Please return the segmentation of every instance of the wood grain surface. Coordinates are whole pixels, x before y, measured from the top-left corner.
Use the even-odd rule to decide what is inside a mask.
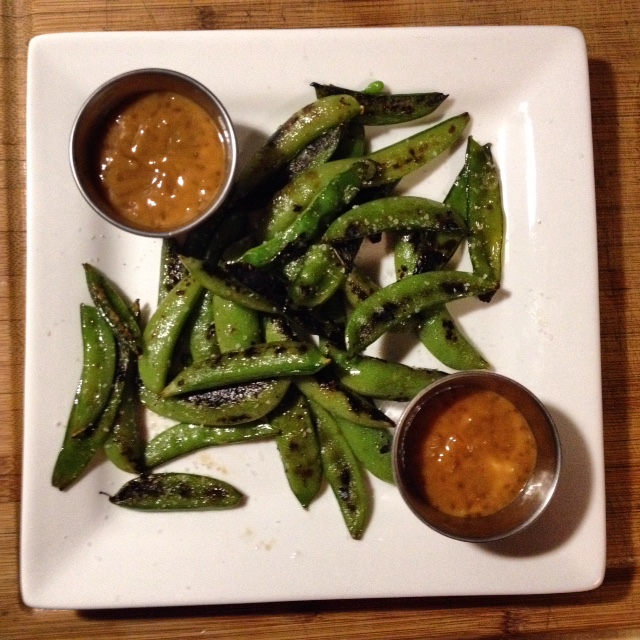
[[[589,638],[640,637],[640,258],[640,9],[637,0],[513,0],[495,3],[487,0],[57,0],[2,0],[0,34],[0,91],[2,95],[0,114],[0,637],[14,639],[51,638],[254,638],[481,638],[502,637]],[[344,601],[112,611],[33,611],[21,605],[18,584],[18,548],[21,460],[25,250],[25,84],[28,39],[39,34],[65,31],[471,25],[514,25],[518,24],[574,25],[583,31],[588,45],[596,171],[608,527],[607,570],[603,585],[594,591],[556,596]]]

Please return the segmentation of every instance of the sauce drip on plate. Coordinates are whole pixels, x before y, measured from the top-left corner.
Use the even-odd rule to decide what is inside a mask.
[[[106,197],[124,222],[141,229],[152,231],[165,231],[182,227],[195,219],[209,207],[224,183],[227,160],[222,135],[213,118],[201,107],[190,99],[173,92],[156,91],[142,94],[121,107],[107,127],[98,150],[99,179]]]
[[[515,499],[525,486],[535,467],[537,453],[535,439],[525,417],[511,402],[494,391],[469,388],[444,390],[423,406],[413,420],[420,427],[415,430],[415,439],[407,449],[412,453],[408,464],[413,471],[413,481],[430,504],[441,512],[460,517],[478,517],[497,512]]]

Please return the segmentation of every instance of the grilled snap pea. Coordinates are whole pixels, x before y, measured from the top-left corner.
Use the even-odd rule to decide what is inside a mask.
[[[182,329],[191,313],[197,305],[204,291],[203,287],[191,276],[186,276],[167,295],[151,317],[144,331],[144,350],[138,361],[139,374],[142,381],[149,390],[158,393],[164,388],[172,357],[175,347],[179,340]]]
[[[253,310],[215,295],[213,303],[213,310],[219,348],[221,353],[243,349],[262,342],[262,326],[259,313]]]
[[[311,401],[333,414],[355,423],[374,428],[387,428],[395,425],[389,418],[372,403],[357,395],[344,389],[334,377],[319,375],[313,376],[305,376],[294,379],[294,383],[306,397],[308,401]]]
[[[180,423],[166,429],[152,438],[145,448],[144,456],[146,467],[151,469],[182,456],[207,447],[218,446],[236,443],[267,439],[275,436],[276,430],[270,423],[260,421],[246,424],[236,427],[216,427],[184,423]]]
[[[173,238],[166,238],[162,240],[160,262],[160,274],[157,304],[159,305],[167,294],[187,275],[187,271],[180,258],[178,242]]]
[[[335,495],[347,528],[352,538],[357,539],[361,538],[371,514],[372,508],[371,496],[359,462],[347,442],[333,416],[319,405],[311,401],[311,405],[319,441],[324,474]]]
[[[391,454],[393,437],[389,430],[375,429],[355,424],[335,416],[337,424],[354,454],[366,469],[379,479],[389,483],[394,483]]]
[[[375,162],[377,166],[376,173],[366,186],[378,187],[395,182],[434,159],[452,146],[462,135],[470,119],[469,113],[463,113],[374,152],[367,154],[364,158]],[[279,191],[274,197],[268,209],[265,225],[267,239],[288,228],[301,211],[306,208],[318,192],[359,158],[346,158],[329,162],[323,165],[305,171]]]
[[[469,136],[467,148],[467,215],[470,232],[469,243],[469,250],[474,272],[490,280],[496,284],[494,291],[498,288],[501,279],[502,261],[502,252],[504,237],[504,216],[499,176],[490,151],[490,145],[482,146]],[[491,300],[491,294],[482,296],[485,301]]]
[[[294,114],[276,130],[263,146],[257,151],[247,166],[240,174],[236,183],[234,193],[242,197],[260,187],[311,142],[327,131],[344,122],[350,121],[362,108],[352,96],[330,96],[318,100],[304,107]]]
[[[337,372],[337,378],[342,385],[355,393],[377,399],[382,399],[398,401],[406,401],[410,400],[427,386],[444,375],[441,371],[430,369],[422,369],[365,355],[357,355],[351,356],[336,347],[325,342],[320,347],[325,354],[332,359],[332,366]]]
[[[453,209],[441,203],[425,198],[414,196],[394,196],[375,200],[352,208],[334,221],[323,235],[322,242],[339,243],[388,231],[402,231],[431,229],[459,233],[462,238],[466,232],[466,225],[463,218]]]
[[[309,344],[296,341],[264,343],[239,350],[223,353],[195,363],[178,374],[164,389],[160,395],[165,397],[197,391],[279,377],[292,376],[314,373],[328,364],[329,360],[322,355],[319,350]]]
[[[288,163],[286,170],[287,178],[292,179],[310,167],[318,166],[330,160],[340,145],[343,134],[347,125],[341,124],[327,131],[311,142]]]
[[[482,295],[490,292],[495,288],[495,284],[473,274],[459,271],[438,271],[409,276],[393,283],[377,291],[358,305],[349,318],[346,328],[346,339],[349,355],[360,352],[391,328],[426,309],[461,298]]]
[[[187,510],[224,509],[236,507],[243,503],[245,497],[237,488],[219,479],[194,474],[166,472],[139,476],[129,481],[114,495],[109,498],[110,502],[118,506],[139,510],[166,511]]]
[[[306,508],[317,495],[321,487],[323,474],[319,445],[313,423],[310,416],[308,405],[302,394],[291,388],[289,394],[285,401],[270,417],[271,423],[276,432],[276,442],[288,483],[293,493],[302,506]]]
[[[467,338],[461,330],[445,306],[445,305],[428,309],[421,314],[421,326],[418,333],[420,340],[428,350],[446,366],[458,370],[483,369],[489,368],[489,364],[472,343]]]
[[[205,291],[192,326],[189,338],[189,344],[192,361],[196,361],[214,355],[220,352],[219,346],[217,341],[213,307],[214,305],[214,294],[209,290]]]
[[[314,87],[317,96],[322,97],[330,95],[352,95],[363,108],[362,113],[355,116],[356,121],[366,125],[387,125],[403,123],[423,117],[432,113],[441,105],[448,96],[438,92],[407,94],[389,94],[356,91],[347,89],[333,85],[322,84],[314,82],[310,84]]]
[[[96,308],[82,304],[80,308],[81,328],[83,347],[83,361],[81,377],[74,400],[69,420],[69,431],[71,435],[78,436],[91,427],[102,411],[110,396],[116,370],[117,358],[116,343],[113,332]]]
[[[88,263],[84,263],[83,266],[90,295],[96,307],[119,340],[135,353],[140,354],[142,350],[142,334],[137,320],[130,307],[113,285],[100,271]]]
[[[212,426],[232,426],[249,423],[260,419],[277,407],[283,398],[290,384],[288,377],[275,380],[265,380],[185,395],[178,397],[164,398],[142,386],[139,391],[141,401],[153,412],[161,416],[182,422]]]
[[[362,186],[363,182],[371,177],[375,171],[375,164],[363,161],[355,163],[328,183],[289,227],[270,239],[244,253],[240,261],[255,267],[264,267],[279,258],[290,259],[298,256],[303,253],[311,242],[321,235],[334,218],[338,216],[353,199]]]

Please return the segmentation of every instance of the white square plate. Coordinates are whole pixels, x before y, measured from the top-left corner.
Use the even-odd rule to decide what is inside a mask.
[[[487,28],[422,28],[204,32],[77,33],[40,36],[31,41],[28,66],[27,161],[27,315],[21,577],[23,600],[32,607],[94,608],[379,597],[545,593],[585,590],[598,586],[604,574],[605,536],[596,231],[587,57],[582,33],[563,27],[491,27]],[[537,524],[510,540],[483,546],[457,542],[432,532],[413,517],[393,486],[374,481],[375,513],[362,541],[350,538],[330,490],[304,511],[288,490],[274,442],[209,449],[174,464],[174,468],[214,475],[232,482],[250,497],[246,507],[226,512],[143,514],[112,506],[106,499],[130,477],[106,463],[99,464],[66,493],[52,488],[50,479],[81,367],[79,302],[89,302],[81,262],[92,262],[149,310],[155,305],[160,241],[128,235],[108,225],[90,210],[74,184],[67,159],[71,124],[83,102],[96,87],[117,74],[141,67],[164,67],[187,73],[211,88],[227,107],[237,126],[240,146],[245,152],[313,97],[311,80],[359,88],[379,78],[394,92],[440,91],[451,96],[436,115],[440,119],[468,110],[473,117],[469,131],[481,143],[490,142],[502,176],[507,224],[503,293],[490,305],[452,305],[468,333],[498,371],[525,384],[546,403],[558,423],[566,460],[555,499]],[[441,200],[461,166],[464,148],[461,144],[454,152],[408,181],[410,191]],[[428,125],[428,121],[381,132],[372,142],[377,148]],[[436,366],[422,347],[408,351],[405,361]],[[381,275],[388,279],[392,267],[387,258]]]

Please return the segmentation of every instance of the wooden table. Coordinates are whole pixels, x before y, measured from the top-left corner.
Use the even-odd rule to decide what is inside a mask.
[[[556,0],[514,0],[494,3],[488,0],[287,0],[4,0],[1,11],[0,132],[0,637],[7,638],[280,638],[474,638],[522,636],[601,638],[640,636],[640,513],[640,356],[640,180],[640,10],[636,0],[612,0],[560,2]],[[69,31],[399,26],[552,24],[577,26],[584,32],[588,46],[596,169],[608,526],[607,570],[603,586],[591,592],[555,596],[322,602],[96,612],[34,611],[21,605],[18,587],[18,545],[21,459],[25,249],[25,83],[28,39],[42,33]]]

